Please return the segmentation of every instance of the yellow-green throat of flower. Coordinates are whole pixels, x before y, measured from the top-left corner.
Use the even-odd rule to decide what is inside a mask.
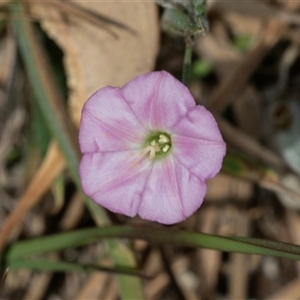
[[[142,156],[149,153],[149,158],[152,159],[157,159],[161,158],[165,156],[170,152],[172,145],[171,139],[170,135],[164,132],[151,132],[150,134],[145,141],[143,149],[141,153],[141,157]]]

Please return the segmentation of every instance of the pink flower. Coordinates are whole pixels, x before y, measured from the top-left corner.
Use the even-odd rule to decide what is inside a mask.
[[[114,212],[133,217],[137,214],[142,218],[166,224],[172,224],[184,220],[197,210],[200,206],[206,193],[206,180],[215,176],[219,171],[226,151],[226,147],[214,118],[211,113],[202,106],[196,105],[194,100],[188,89],[166,71],[151,73],[137,77],[121,88],[115,87],[106,87],[99,90],[88,99],[83,109],[80,127],[79,138],[80,147],[83,154],[79,170],[83,189],[86,194],[99,204]]]

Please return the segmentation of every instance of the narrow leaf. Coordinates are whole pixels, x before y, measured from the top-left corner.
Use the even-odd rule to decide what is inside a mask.
[[[229,237],[205,234],[196,232],[189,232],[180,230],[164,229],[157,229],[140,227],[126,226],[109,226],[107,227],[86,229],[74,231],[69,233],[58,234],[40,238],[29,241],[19,242],[7,249],[5,257],[1,257],[6,261],[11,261],[26,255],[39,254],[54,251],[62,250],[68,248],[81,246],[97,242],[101,239],[114,237],[134,239],[141,239],[160,244],[169,244],[179,246],[199,247],[230,252],[235,252],[251,254],[267,255],[292,259],[296,260],[300,260],[300,246],[280,242],[244,237]]]

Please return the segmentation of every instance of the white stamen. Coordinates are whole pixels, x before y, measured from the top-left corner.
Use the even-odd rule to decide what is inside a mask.
[[[167,153],[170,148],[170,145],[163,145],[170,142],[170,139],[166,136],[164,134],[160,134],[159,137],[158,141],[154,139],[149,143],[151,144],[147,146],[141,151],[140,155],[142,156],[148,153],[149,151],[149,158],[151,159],[155,158],[156,154],[157,153],[162,151],[165,153]]]
[[[165,143],[169,142],[169,140],[165,135],[161,134],[160,136],[159,134],[159,138],[158,142],[161,143]]]
[[[163,145],[162,151],[165,153],[169,150],[170,146],[169,145],[165,145],[164,147]]]
[[[141,151],[140,155],[142,156],[149,152],[150,152],[149,157],[151,159],[153,159],[154,158],[156,153],[155,148],[154,146],[150,146],[150,145],[146,147]]]
[[[155,157],[156,152],[154,147],[153,146],[151,147],[150,145],[150,151],[149,158],[152,159]]]

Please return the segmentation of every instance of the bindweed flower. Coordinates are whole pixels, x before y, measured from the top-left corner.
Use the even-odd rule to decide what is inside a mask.
[[[196,105],[194,100],[188,89],[166,71],[151,73],[137,77],[121,88],[115,87],[106,87],[99,90],[90,97],[84,106],[80,125],[79,138],[80,147],[83,154],[79,170],[82,186],[85,193],[99,204],[114,212],[133,217],[137,214],[142,218],[165,224],[171,224],[179,222],[187,218],[199,208],[206,193],[206,180],[215,176],[219,171],[226,151],[226,147],[214,118],[211,113],[202,106]]]

